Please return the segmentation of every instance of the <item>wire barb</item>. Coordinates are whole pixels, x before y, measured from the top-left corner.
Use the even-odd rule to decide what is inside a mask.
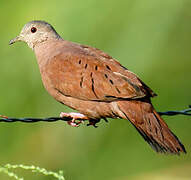
[[[23,122],[27,123],[44,122],[53,122],[61,120],[62,121],[69,121],[73,119],[70,117],[56,117],[40,118],[32,118],[28,117],[24,118],[14,118],[13,116],[13,118],[2,115],[0,115],[0,122]],[[160,116],[164,115],[168,116],[181,115],[191,116],[191,106],[190,104],[188,109],[186,109],[179,111],[170,111],[162,112],[158,112]]]

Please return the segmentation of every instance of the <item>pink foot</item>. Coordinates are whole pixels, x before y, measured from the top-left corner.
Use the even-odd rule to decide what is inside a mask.
[[[79,127],[79,123],[80,124],[84,122],[84,120],[88,120],[88,116],[87,118],[85,115],[78,113],[73,112],[69,113],[67,113],[62,112],[60,113],[60,117],[64,118],[62,117],[68,117],[73,119],[69,121],[66,122],[73,127]]]
[[[8,117],[3,115],[0,115],[1,118],[8,119]]]

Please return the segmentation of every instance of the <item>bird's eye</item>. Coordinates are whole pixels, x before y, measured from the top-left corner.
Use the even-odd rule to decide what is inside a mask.
[[[31,29],[32,34],[33,32],[34,34],[37,30],[37,28],[33,27]]]

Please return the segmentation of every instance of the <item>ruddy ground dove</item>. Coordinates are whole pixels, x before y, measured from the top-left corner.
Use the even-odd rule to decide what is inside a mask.
[[[134,74],[110,56],[99,49],[75,43],[62,39],[52,26],[46,22],[42,21],[31,21],[24,26],[19,36],[10,41],[10,45],[18,41],[23,41],[27,43],[29,47],[33,49],[37,58],[38,63],[44,86],[49,93],[58,101],[78,111],[80,113],[61,113],[61,117],[70,117],[74,118],[68,123],[73,126],[78,126],[79,122],[85,120],[89,120],[90,124],[94,125],[102,119],[111,118],[117,118],[128,119],[131,123],[141,135],[156,152],[178,154],[186,151],[183,145],[175,135],[171,131],[163,120],[156,111],[151,103],[150,98],[155,96],[156,94]]]

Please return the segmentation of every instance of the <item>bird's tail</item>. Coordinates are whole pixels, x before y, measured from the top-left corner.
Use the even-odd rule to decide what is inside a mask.
[[[137,130],[141,135],[156,152],[165,153],[178,154],[181,152],[187,153],[184,146],[179,140],[173,132],[169,129],[167,125],[157,112],[155,110],[150,102],[133,100],[131,101],[118,101],[117,104],[120,117],[123,118],[130,120],[130,121]]]

